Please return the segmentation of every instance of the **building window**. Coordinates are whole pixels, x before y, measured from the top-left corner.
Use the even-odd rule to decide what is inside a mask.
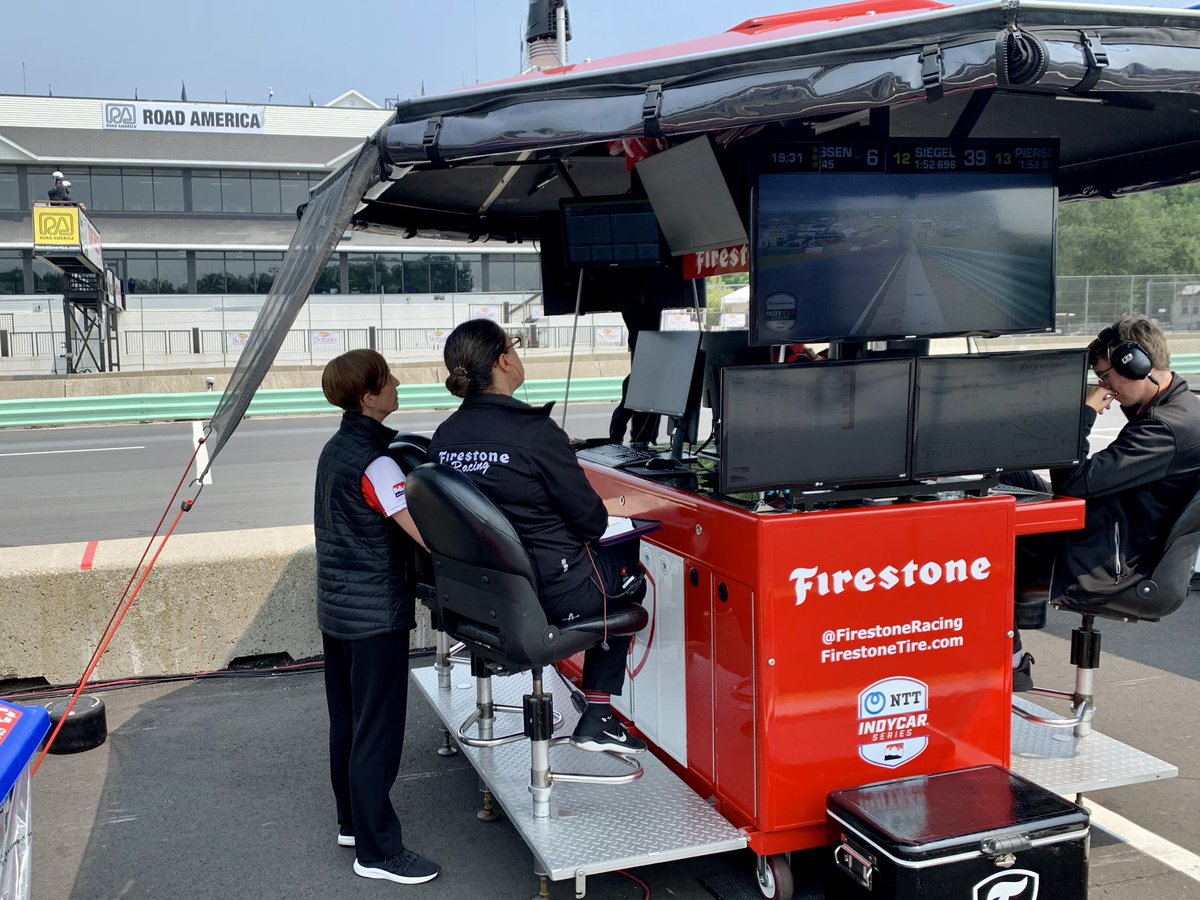
[[[183,184],[183,174],[181,170],[172,170],[154,169],[152,174],[154,199],[154,209],[158,211],[181,212],[185,210]]]
[[[220,252],[202,251],[196,251],[196,268],[197,292],[201,294],[224,294],[226,289],[224,254]]]
[[[221,171],[221,210],[226,213],[252,213],[252,206],[250,180],[247,172],[237,172]]]
[[[255,213],[276,214],[281,213],[280,184],[278,174],[273,172],[262,173],[256,172],[251,175],[250,181],[252,208]]]
[[[455,257],[456,263],[456,290],[460,292],[482,291],[483,279],[482,275],[483,269],[482,256],[477,254],[461,254]]]
[[[269,292],[277,275],[284,257],[284,253],[270,252],[254,252],[255,274],[255,292],[259,294],[265,294]]]
[[[219,173],[206,172],[197,170],[192,172],[192,199],[193,211],[200,212],[221,212],[221,181]]]
[[[541,289],[540,272],[540,263],[538,257],[534,255],[521,255],[514,258],[514,286],[516,291],[536,291]]]
[[[376,259],[375,255],[365,254],[348,254],[348,283],[350,294],[372,294],[380,291]]]
[[[294,214],[297,208],[309,201],[309,176],[304,173],[283,173],[280,178],[281,210],[284,214]]]
[[[418,254],[403,254],[405,292],[411,294],[430,293],[430,259],[428,255]]]
[[[435,255],[430,258],[430,285],[429,292],[434,293],[441,293],[454,292],[456,288],[456,274],[453,257],[446,255]]]
[[[15,167],[0,167],[0,209],[16,210],[20,208],[18,174]]]
[[[404,270],[403,257],[399,254],[379,254],[377,258],[380,281],[380,290],[385,294],[404,294]]]
[[[62,272],[57,268],[34,256],[33,261],[34,287],[35,293],[43,294],[50,293],[63,293],[63,281]]]
[[[117,172],[106,172],[102,170],[95,170],[91,173],[90,184],[91,202],[88,208],[101,211],[120,211],[124,210],[122,186],[122,176]],[[73,186],[71,196],[75,197]]]
[[[494,292],[515,291],[514,257],[510,254],[492,254],[487,257],[485,264],[488,276],[486,290]]]
[[[319,277],[313,290],[314,294],[337,294],[341,292],[340,285],[340,254],[334,254]]]
[[[24,282],[22,252],[18,250],[0,250],[0,295],[9,294],[21,294],[25,293]]]
[[[122,169],[123,208],[127,211],[154,211],[154,199],[152,174],[150,169]]]
[[[226,251],[225,256],[226,284],[228,294],[247,294],[254,293],[254,261],[252,252],[238,251]]]

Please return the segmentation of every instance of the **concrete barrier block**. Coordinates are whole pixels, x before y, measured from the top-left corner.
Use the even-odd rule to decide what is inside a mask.
[[[316,623],[315,559],[311,525],[280,528],[173,535],[113,639],[93,678],[104,679],[193,673],[221,669],[238,657],[286,653],[296,660],[321,654],[321,639]],[[42,677],[55,685],[79,680],[147,544],[143,539],[99,541],[87,571],[80,568],[88,545],[81,543],[0,549],[0,648],[0,679]],[[411,646],[421,649],[435,645],[426,610],[418,606],[418,625]]]

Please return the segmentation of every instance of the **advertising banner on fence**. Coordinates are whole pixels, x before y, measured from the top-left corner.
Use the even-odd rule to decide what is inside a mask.
[[[482,318],[497,322],[501,322],[501,308],[491,305],[469,305],[469,314],[470,318]]]
[[[442,347],[449,333],[448,329],[431,329],[426,331],[426,346],[437,349]]]
[[[594,343],[600,345],[621,345],[623,342],[623,331],[620,327],[608,326],[594,328]]]
[[[226,346],[228,351],[241,351],[246,345],[250,336],[250,331],[226,331]]]
[[[315,330],[310,330],[310,349],[315,352],[340,352],[343,348],[343,331]]]
[[[745,329],[747,326],[747,317],[745,313],[722,313],[720,316],[720,324],[722,328],[733,329]]]
[[[691,314],[684,312],[665,313],[662,320],[662,330],[667,331],[690,330],[698,330],[699,326],[696,320]]]

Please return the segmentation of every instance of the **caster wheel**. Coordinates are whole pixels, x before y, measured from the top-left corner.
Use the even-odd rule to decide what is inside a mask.
[[[101,745],[107,738],[107,727],[105,707],[100,698],[89,696],[80,696],[49,751],[55,754],[64,754],[87,751]],[[65,714],[69,703],[69,697],[50,702],[46,707],[50,716],[52,733]]]
[[[766,900],[792,900],[794,893],[794,881],[790,863],[785,853],[757,858],[756,871],[760,891]]]

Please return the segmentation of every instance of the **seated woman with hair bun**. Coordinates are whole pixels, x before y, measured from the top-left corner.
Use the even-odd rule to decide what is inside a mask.
[[[601,614],[608,599],[641,600],[641,595],[625,596],[625,586],[640,570],[638,540],[631,540],[603,548],[595,543],[608,526],[608,512],[578,463],[566,435],[550,416],[551,405],[533,407],[512,396],[526,378],[517,349],[520,339],[511,339],[499,325],[487,319],[474,319],[457,326],[447,339],[443,357],[449,373],[445,387],[463,400],[460,408],[439,426],[432,439],[431,459],[462,471],[506,514],[529,553],[538,579],[539,596],[551,622]],[[635,753],[645,749],[645,743],[627,732],[611,711],[610,695],[622,693],[630,636],[613,637],[585,652],[582,686],[589,703],[570,740],[581,749]]]

